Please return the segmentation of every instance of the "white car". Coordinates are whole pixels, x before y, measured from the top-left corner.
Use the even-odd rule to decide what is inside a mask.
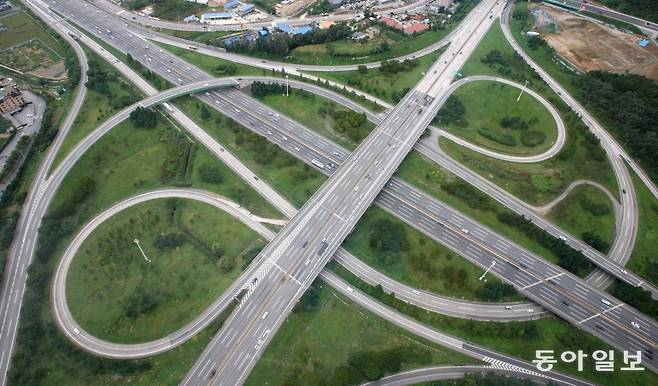
[[[74,328],[73,330],[76,335],[79,335],[81,331],[77,328]]]
[[[461,228],[461,232],[463,232],[465,234],[469,234],[469,231],[465,228]]]
[[[353,294],[354,292],[354,291],[351,287],[347,287],[346,289],[348,292]]]
[[[266,319],[269,314],[267,311],[265,312],[264,312],[261,318],[261,319],[265,320],[263,319]]]
[[[637,322],[633,321],[631,321],[631,324],[634,328],[639,329],[640,327],[640,326]]]
[[[601,299],[601,302],[606,305],[609,306],[612,304],[609,301],[605,299]]]

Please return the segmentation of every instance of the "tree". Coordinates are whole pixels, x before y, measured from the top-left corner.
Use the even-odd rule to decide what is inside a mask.
[[[201,108],[201,118],[202,120],[206,120],[210,119],[211,115],[210,112],[204,104]]]
[[[359,65],[357,68],[358,73],[362,74],[366,74],[368,70],[366,66],[364,65]]]
[[[157,124],[157,120],[156,113],[152,109],[148,108],[137,107],[136,109],[131,112],[130,117],[131,122],[138,128],[154,128]]]
[[[233,256],[225,255],[219,259],[218,263],[218,267],[220,271],[220,272],[225,274],[231,271],[235,268],[235,259]]]
[[[463,118],[466,112],[466,110],[463,104],[459,98],[455,95],[450,95],[443,106],[442,106],[437,115],[437,119],[439,123],[446,124],[456,123],[461,126],[465,126],[465,122]]]

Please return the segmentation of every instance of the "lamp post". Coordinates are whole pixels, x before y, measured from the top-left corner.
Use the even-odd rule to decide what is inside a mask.
[[[140,243],[139,245],[139,241],[136,237],[133,241],[138,247],[145,260],[149,263],[153,262],[152,261],[152,260],[147,257],[145,253],[141,247]]]

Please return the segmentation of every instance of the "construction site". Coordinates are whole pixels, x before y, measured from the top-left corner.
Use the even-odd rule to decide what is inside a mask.
[[[530,4],[529,9],[534,17],[535,29],[557,54],[575,68],[583,72],[598,70],[620,73],[630,73],[642,75],[651,79],[658,81],[658,47],[655,42],[638,35],[609,26],[595,20],[583,17],[577,14],[546,5]]]

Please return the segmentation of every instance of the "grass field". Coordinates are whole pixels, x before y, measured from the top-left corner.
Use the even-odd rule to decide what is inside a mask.
[[[133,100],[141,99],[144,95],[139,91],[108,63],[85,46],[82,46],[89,61],[97,63],[99,69],[106,79],[104,82],[110,92],[101,92],[97,89],[93,88],[88,88],[83,104],[72,126],[62,144],[53,164],[53,168],[57,166],[59,162],[77,143],[90,133],[107,119],[122,109],[124,104],[115,102],[122,100],[120,98],[130,98]]]
[[[549,111],[531,95],[524,95],[517,101],[520,89],[497,82],[485,81],[464,84],[452,94],[459,98],[466,110],[463,118],[465,122],[464,126],[454,123],[440,126],[450,132],[456,134],[472,143],[477,144],[486,148],[504,153],[522,155],[541,154],[552,146],[557,137],[557,127]],[[513,138],[515,145],[510,146],[485,137],[477,132],[480,128],[485,128],[497,135],[505,135]],[[523,134],[532,131],[541,132],[546,138],[543,142],[535,146],[525,146],[523,140]],[[502,128],[501,119],[519,117],[530,125],[525,129]]]
[[[1,19],[2,24],[8,29],[0,32],[0,51],[4,50],[32,39],[38,39],[50,49],[54,51],[60,56],[64,56],[64,52],[63,48],[57,40],[46,30],[33,20],[31,16],[25,12],[19,12],[15,14]]]
[[[463,75],[489,75],[500,76],[523,83],[527,78],[529,87],[541,94],[558,109],[567,129],[567,141],[563,149],[554,157],[544,162],[529,164],[520,164],[496,160],[465,149],[445,139],[441,139],[441,147],[452,157],[526,202],[539,205],[547,202],[561,193],[569,183],[577,179],[589,179],[599,182],[617,195],[617,184],[611,167],[598,143],[594,143],[587,129],[582,122],[534,73],[514,52],[505,39],[499,24],[495,23],[462,70]],[[500,51],[504,63],[487,64],[481,60],[495,49]]]
[[[357,71],[323,72],[313,72],[312,74],[351,86],[355,88],[366,92],[388,102],[395,103],[411,88],[422,78],[423,74],[434,62],[444,50],[440,50],[412,61],[411,62],[415,64],[413,68],[392,74],[386,73],[379,69],[372,69],[368,70],[364,73]]]
[[[81,247],[72,263],[67,282],[67,298],[72,315],[83,328],[94,336],[114,342],[137,343],[160,338],[176,330],[199,315],[235,280],[245,262],[242,255],[247,251],[265,246],[265,241],[240,221],[208,204],[185,200],[155,200],[127,209],[107,221],[94,231]],[[158,238],[163,235],[181,235],[185,239],[169,247],[158,246]],[[225,272],[218,268],[220,258],[233,263],[233,267]],[[146,262],[133,241],[136,237],[152,263]]]
[[[651,281],[654,285],[658,285],[658,261],[656,258],[656,243],[658,240],[658,202],[653,195],[632,170],[631,173],[632,179],[637,195],[639,215],[639,225],[638,232],[633,251],[630,259],[627,265],[632,271]]]
[[[561,202],[550,212],[549,219],[553,222],[573,235],[582,238],[585,232],[589,232],[596,235],[609,245],[613,242],[615,231],[615,219],[613,207],[608,196],[596,188],[588,185],[582,185],[577,187]],[[605,209],[601,209],[601,213],[593,212],[587,202]]]
[[[499,323],[468,320],[431,313],[382,293],[375,288],[364,283],[335,263],[331,263],[331,269],[358,288],[386,304],[419,321],[438,330],[497,351],[530,361],[536,358],[534,350],[552,350],[557,354],[567,351],[583,350],[587,355],[597,350],[612,350],[611,346],[556,317],[544,318],[536,321]],[[615,352],[615,372],[599,372],[594,369],[594,361],[589,357],[584,360],[584,368],[582,372],[578,371],[574,362],[569,364],[559,361],[555,366],[555,370],[566,372],[599,384],[612,386],[623,385],[655,385],[658,380],[658,376],[649,370],[641,371],[618,371],[622,364],[622,352]]]
[[[478,296],[478,290],[482,290],[485,283],[477,279],[484,270],[472,263],[398,219],[384,210],[377,207],[371,207],[364,215],[344,243],[345,248],[370,266],[403,283],[435,293],[448,296],[476,300],[485,300]],[[406,249],[391,253],[381,251],[373,247],[378,222],[389,221],[394,224],[399,224],[402,233],[408,245]],[[519,300],[520,296],[514,296],[500,300]],[[395,237],[393,233],[386,233],[388,239]],[[487,280],[499,282],[496,278],[490,276]]]
[[[318,305],[311,311],[298,310],[290,315],[270,344],[247,380],[246,385],[341,385],[365,382],[367,378],[363,373],[352,366],[357,355],[365,355],[373,366],[378,356],[396,349],[403,349],[420,354],[408,357],[399,366],[403,370],[430,365],[476,363],[476,360],[442,347],[425,341],[370,313],[342,296],[337,294],[325,282],[317,281],[313,285],[319,295]]]
[[[203,102],[188,97],[178,98],[175,103],[189,116],[193,119],[213,137],[241,160],[248,167],[297,207],[301,207],[322,184],[327,179],[324,175],[311,168],[259,135],[255,134],[211,108],[207,108],[209,113],[208,118],[204,120],[201,116]]]

